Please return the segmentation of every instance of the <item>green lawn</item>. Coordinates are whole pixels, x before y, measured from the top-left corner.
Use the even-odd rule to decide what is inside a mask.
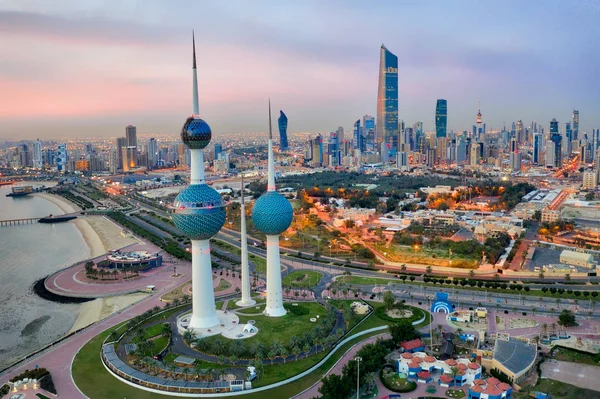
[[[403,280],[395,279],[383,278],[371,277],[349,276],[345,276],[336,280],[337,281],[342,282],[347,284],[366,285],[386,285],[390,282],[395,283],[401,283]]]
[[[245,308],[243,309],[238,309],[235,313],[242,314],[252,314],[261,313],[264,311],[266,304],[262,303],[263,304],[258,304],[254,306]]]
[[[40,393],[36,393],[36,396],[41,399],[50,399],[49,397]]]
[[[367,319],[360,324],[352,333],[363,331],[376,327],[384,326],[390,324],[390,322],[381,319],[375,314],[375,309],[383,306],[383,303],[379,302],[367,301],[374,309],[374,311],[369,315]],[[422,328],[430,324],[432,320],[432,316],[431,313],[423,309],[417,308],[425,313],[426,319],[421,323],[415,326],[418,329]],[[409,307],[411,305],[406,305]]]
[[[534,389],[536,391],[547,393],[554,399],[578,399],[585,398],[587,399],[600,398],[600,393],[590,390],[577,387],[573,385],[554,380],[548,379],[540,378]]]
[[[225,290],[231,287],[231,283],[224,279],[222,279],[219,281],[219,285],[215,288],[215,292],[217,292]]]
[[[553,359],[558,360],[579,363],[593,365],[597,366],[600,365],[600,354],[593,355],[595,354],[581,352],[571,349],[563,347],[554,347],[552,351],[553,355]]]
[[[227,310],[231,310],[242,309],[242,307],[238,306],[236,303],[238,299],[234,299],[230,299],[227,306]],[[252,295],[252,299],[256,301],[257,306],[266,302],[266,298],[265,297]],[[253,307],[250,308],[254,308],[254,305]]]
[[[318,284],[322,277],[322,273],[317,272],[313,271],[299,270],[301,271],[295,271],[287,275],[282,281],[283,286],[288,286],[292,288],[300,288],[309,289]]]
[[[249,254],[248,256],[250,261],[251,261],[256,265],[255,270],[256,273],[266,273],[266,259],[260,257],[253,254]]]
[[[111,399],[123,397],[130,399],[164,399],[173,398],[170,396],[150,393],[128,385],[117,380],[108,373],[102,364],[99,354],[103,340],[115,329],[111,328],[98,335],[83,346],[74,359],[72,368],[74,381],[80,390],[91,399]],[[323,374],[330,369],[341,356],[355,344],[372,336],[380,334],[378,331],[354,339],[344,345],[329,359],[320,367],[312,373],[302,379],[268,391],[245,395],[244,399],[263,399],[267,396],[274,398],[289,398],[308,388],[322,378]],[[88,378],[91,374],[95,378]],[[283,367],[283,365],[273,367]],[[265,370],[269,367],[265,365]]]
[[[387,252],[386,259],[395,262],[420,264],[442,266],[449,266],[449,261],[448,252],[445,250],[429,248],[425,246],[421,246],[419,250],[415,251],[412,246],[407,246],[392,244],[389,247],[384,244],[376,243],[371,246],[381,253]],[[477,268],[481,260],[480,254],[478,253],[471,256],[464,256],[452,255],[452,267],[469,268]]]
[[[457,389],[448,389],[446,392],[446,396],[450,398],[461,399],[465,397],[466,395],[464,392],[464,391]]]
[[[156,336],[162,334],[164,325],[163,323],[159,323],[145,329],[144,330],[144,338],[148,339]]]

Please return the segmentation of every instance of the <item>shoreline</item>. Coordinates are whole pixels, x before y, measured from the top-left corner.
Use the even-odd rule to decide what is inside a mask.
[[[88,221],[82,218],[78,218],[70,221],[76,228],[81,235],[89,250],[89,258],[95,258],[107,253],[108,250],[103,243],[98,233],[91,225]]]
[[[74,204],[67,200],[59,196],[54,195],[46,193],[33,193],[33,195],[46,200],[52,203],[61,209],[64,214],[80,212],[80,208]]]

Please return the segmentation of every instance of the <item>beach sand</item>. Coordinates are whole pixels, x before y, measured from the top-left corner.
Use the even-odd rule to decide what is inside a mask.
[[[76,219],[76,221],[82,222],[90,226],[93,231],[100,241],[104,249],[101,255],[109,251],[109,250],[118,249],[140,242],[135,237],[125,237],[121,235],[122,229],[121,227],[105,217],[101,216],[84,216],[86,217]],[[84,240],[86,235],[82,232],[84,235]]]
[[[143,293],[136,293],[127,295],[104,298],[98,298],[92,301],[84,303],[81,305],[78,317],[75,323],[69,333],[85,327],[93,323],[101,320],[120,310],[149,296],[149,294]]]
[[[89,248],[90,254],[90,258],[94,258],[102,255],[106,253],[107,251],[102,241],[100,236],[87,220],[79,218],[71,221],[77,228],[83,237],[84,240]]]
[[[80,208],[76,205],[65,199],[59,196],[51,194],[45,193],[35,193],[31,195],[37,196],[51,202],[60,208],[65,214],[72,213],[80,211]]]

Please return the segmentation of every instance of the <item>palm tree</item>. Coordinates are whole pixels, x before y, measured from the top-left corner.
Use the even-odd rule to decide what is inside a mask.
[[[376,380],[376,376],[374,372],[369,372],[364,375],[364,383],[367,384],[367,390],[370,391],[372,390],[373,385],[374,385]]]
[[[173,363],[172,362],[169,366],[169,370],[174,376],[176,379],[176,374],[177,368],[175,364]]]
[[[311,347],[308,343],[303,346],[303,352],[305,353],[305,357],[308,357],[308,355],[311,349]]]
[[[284,361],[285,364],[287,359],[287,358],[289,355],[289,351],[284,347],[283,347],[280,352],[280,357],[282,357]]]
[[[194,373],[196,374],[197,378],[199,378],[203,375],[205,371],[204,370],[200,364],[196,364],[194,367]]]
[[[276,352],[272,349],[268,352],[267,356],[271,361],[271,365],[273,365],[275,358],[279,357],[278,356],[277,352]]]
[[[237,363],[238,357],[234,355],[233,356],[232,354],[229,358],[229,359],[233,366],[235,366],[236,361]]]
[[[230,346],[229,351],[234,355],[239,356],[243,354],[246,350],[245,345],[242,341],[243,340],[233,340],[233,341]]]
[[[469,278],[472,279],[473,279],[475,274],[474,271],[475,270],[470,270],[469,273]]]
[[[218,357],[218,361],[220,365],[223,365],[225,363],[226,359],[227,358],[223,355],[219,355]]]
[[[190,372],[190,368],[188,367],[184,367],[183,370],[184,376],[185,374],[185,378],[186,382],[188,380],[188,376]]]
[[[189,345],[195,338],[194,335],[191,330],[186,330],[183,335],[183,341]]]
[[[538,308],[533,307],[532,310],[533,316],[535,316],[537,309]]]
[[[428,265],[426,268],[426,274],[428,274],[428,275],[432,273],[432,266]]]
[[[170,336],[172,331],[169,323],[165,323],[162,328],[161,331],[161,332],[164,337],[168,337]]]
[[[302,351],[299,346],[295,345],[296,346],[293,346],[291,350],[292,354],[294,354],[296,362],[298,358],[298,356]]]

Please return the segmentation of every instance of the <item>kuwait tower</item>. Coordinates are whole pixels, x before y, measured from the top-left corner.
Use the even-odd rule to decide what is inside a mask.
[[[185,122],[181,131],[182,142],[190,149],[191,157],[191,178],[190,185],[178,194],[174,202],[172,208],[173,213],[172,218],[176,226],[187,236],[191,239],[192,249],[192,287],[193,305],[192,314],[187,327],[189,330],[211,328],[220,324],[215,307],[209,239],[215,235],[221,229],[224,224],[226,216],[225,205],[220,194],[206,184],[204,170],[203,149],[210,143],[212,134],[209,125],[199,117],[199,112],[195,44],[193,37],[193,113]]]
[[[269,129],[268,152],[268,175],[267,192],[260,196],[252,208],[252,220],[256,228],[266,235],[267,255],[267,293],[265,315],[272,317],[279,317],[285,315],[286,311],[283,306],[282,287],[279,246],[279,235],[285,231],[291,224],[293,216],[293,210],[291,205],[285,197],[276,191],[275,182],[272,132],[271,119],[271,108],[269,99]]]

